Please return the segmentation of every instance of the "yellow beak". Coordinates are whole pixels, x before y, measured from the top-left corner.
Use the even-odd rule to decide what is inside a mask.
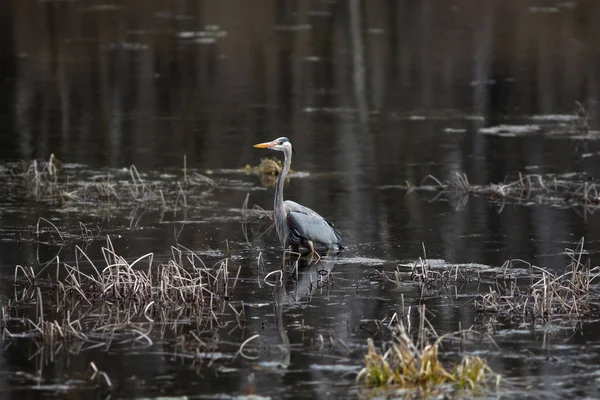
[[[271,142],[267,142],[256,144],[252,147],[259,148],[271,148],[275,146],[276,144],[276,142],[272,141]]]

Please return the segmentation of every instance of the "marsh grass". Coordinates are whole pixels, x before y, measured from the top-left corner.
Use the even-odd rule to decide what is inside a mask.
[[[199,196],[203,196],[204,192],[208,192],[217,185],[214,180],[195,171],[188,171],[185,161],[182,180],[170,179],[156,172],[144,173],[133,164],[126,170],[111,170],[104,173],[91,174],[87,171],[81,171],[76,168],[64,168],[62,163],[52,154],[47,162],[33,161],[10,166],[0,177],[5,185],[20,190],[24,189],[27,196],[37,201],[58,205],[83,207],[112,205],[113,206],[133,206],[140,205],[167,210],[175,210],[188,207],[190,200],[189,189],[194,188],[194,196],[198,198],[198,186],[204,190]]]
[[[446,286],[450,283],[462,282],[466,280],[464,272],[456,265],[448,265],[441,268],[433,267],[427,257],[426,249],[424,243],[422,245],[422,255],[412,262],[397,265],[394,271],[374,270],[368,276],[369,282],[377,282],[397,288],[399,288],[403,283],[410,282],[415,282],[420,284],[427,289],[434,289]]]
[[[541,324],[552,322],[569,321],[600,316],[600,310],[595,302],[600,295],[600,266],[592,266],[590,259],[585,259],[584,240],[582,237],[575,249],[565,249],[570,261],[562,273],[555,273],[518,259],[507,260],[501,267],[482,272],[478,269],[474,271],[463,271],[458,265],[443,267],[433,267],[427,257],[424,245],[422,256],[410,263],[398,265],[394,271],[375,270],[369,273],[368,281],[398,288],[407,283],[417,283],[422,286],[422,294],[426,293],[426,289],[435,289],[446,288],[450,285],[472,281],[491,285],[488,293],[478,295],[472,302],[477,312],[492,314],[498,318]]]
[[[572,123],[569,127],[569,131],[577,133],[587,135],[590,129],[589,120],[589,114],[581,102],[576,101],[574,106],[574,110],[573,112],[575,117]]]
[[[600,186],[593,181],[569,176],[562,177],[558,175],[524,174],[519,172],[518,177],[508,182],[491,183],[487,185],[472,184],[466,174],[456,173],[453,178],[446,180],[441,180],[432,175],[428,175],[418,186],[408,182],[400,186],[385,186],[381,189],[400,188],[409,192],[416,191],[439,192],[431,201],[435,201],[444,194],[453,196],[458,198],[457,208],[463,207],[470,196],[482,196],[487,198],[489,202],[497,206],[497,211],[501,213],[506,203],[539,204],[546,204],[564,206],[583,206],[590,212],[600,206]]]
[[[410,278],[412,281],[416,281],[429,286],[433,285],[438,286],[447,284],[450,279],[451,273],[450,269],[446,269],[440,270],[432,268],[427,256],[425,245],[422,243],[422,255],[413,263],[408,264],[410,271]],[[458,278],[458,267],[455,267],[457,272],[454,276]],[[394,278],[398,279],[397,274]]]
[[[248,207],[250,194],[248,193],[242,205],[242,209],[241,213],[242,217],[242,233],[247,244],[250,244],[250,236],[251,234],[254,240],[270,233],[274,229],[273,220],[273,211],[268,211],[257,205],[255,205],[251,208]],[[268,224],[255,224],[261,221],[268,221]]]
[[[37,355],[50,360],[62,350],[72,354],[98,347],[107,348],[116,346],[145,347],[153,345],[153,337],[176,336],[176,342],[188,335],[187,345],[180,348],[179,355],[196,360],[196,353],[212,347],[200,338],[204,332],[211,332],[235,321],[235,327],[243,329],[245,318],[243,303],[231,302],[237,279],[230,283],[229,259],[224,259],[209,267],[191,250],[181,247],[172,247],[170,260],[160,263],[155,262],[153,253],[148,253],[130,262],[116,253],[109,236],[102,250],[103,262],[101,266],[76,245],[74,263],[61,262],[57,256],[37,273],[30,267],[16,266],[14,275],[15,291],[13,302],[2,308],[5,338],[9,341],[28,338],[38,346]],[[224,316],[232,311],[235,317],[224,323]],[[191,330],[197,332],[191,335],[184,333]]]
[[[40,164],[37,160],[33,160],[22,175],[25,179],[28,190],[33,197],[38,200],[46,196],[53,197],[58,194],[58,170],[60,167],[60,162],[52,153],[48,161],[46,164]]]
[[[567,249],[566,253],[571,261],[562,274],[557,274],[525,262],[521,260],[508,260],[503,267],[503,276],[509,275],[511,267],[516,263],[524,263],[529,267],[530,275],[526,284],[519,283],[516,277],[496,280],[494,288],[490,288],[490,292],[482,296],[474,302],[475,309],[480,312],[494,314],[502,318],[540,324],[599,316],[600,310],[594,308],[591,300],[597,295],[600,272],[600,266],[592,267],[589,259],[584,260],[584,238],[575,249]]]
[[[500,383],[500,375],[494,373],[485,359],[475,355],[463,355],[457,363],[441,361],[440,350],[444,341],[455,339],[463,340],[474,331],[462,331],[442,336],[437,335],[425,317],[425,309],[421,306],[419,327],[417,336],[414,340],[401,320],[392,329],[392,338],[379,349],[375,345],[372,339],[368,338],[368,350],[365,356],[365,365],[359,373],[356,379],[360,385],[368,390],[367,395],[399,396],[406,398],[424,398],[453,395],[458,394],[472,396],[482,395],[488,392],[493,385],[498,390]]]

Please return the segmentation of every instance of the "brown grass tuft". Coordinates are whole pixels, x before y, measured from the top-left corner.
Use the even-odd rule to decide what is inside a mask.
[[[358,373],[357,382],[368,389],[382,391],[388,395],[398,394],[410,398],[418,398],[445,395],[456,393],[475,395],[482,395],[489,391],[491,384],[499,388],[500,377],[491,370],[486,360],[478,356],[464,355],[458,364],[443,363],[439,356],[440,346],[443,340],[456,334],[447,335],[436,338],[430,345],[424,340],[425,330],[423,321],[421,325],[419,338],[416,343],[409,335],[401,321],[393,330],[392,340],[385,344],[381,350],[376,348],[372,340],[368,338],[368,351],[365,357],[365,367]],[[456,333],[464,335],[466,331]]]
[[[496,314],[501,317],[510,319],[536,323],[546,323],[553,319],[578,319],[589,315],[595,311],[590,304],[591,287],[600,275],[600,267],[591,267],[589,260],[583,261],[584,248],[584,241],[582,238],[575,250],[567,249],[567,253],[571,259],[570,263],[562,274],[556,274],[539,267],[530,264],[530,285],[517,284],[516,278],[508,281],[504,280],[496,282],[495,288],[474,302],[476,311]],[[516,260],[509,260],[505,265],[505,269],[509,268]]]

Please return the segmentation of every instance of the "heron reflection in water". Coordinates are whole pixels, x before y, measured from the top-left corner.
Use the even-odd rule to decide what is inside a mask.
[[[319,260],[320,256],[315,249],[338,250],[344,249],[340,233],[333,224],[311,209],[289,200],[283,200],[283,188],[285,179],[290,170],[292,154],[292,143],[285,137],[281,137],[272,141],[253,145],[257,148],[264,148],[284,152],[284,158],[283,167],[279,175],[276,186],[274,200],[274,222],[276,231],[283,247],[291,246],[293,251],[298,252],[301,245],[310,251],[310,256],[316,254]]]

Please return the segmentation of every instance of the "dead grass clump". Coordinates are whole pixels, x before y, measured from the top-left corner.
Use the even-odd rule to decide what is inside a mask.
[[[466,281],[465,273],[460,269],[458,265],[449,265],[434,267],[428,259],[424,244],[422,244],[422,255],[413,262],[398,264],[394,271],[375,270],[370,272],[365,278],[371,283],[379,283],[385,286],[390,286],[395,288],[399,288],[403,282],[415,282],[421,285],[423,289],[429,289],[438,290],[451,284],[455,284],[460,281]],[[479,275],[476,279],[480,279]]]
[[[529,285],[517,284],[516,279],[496,283],[495,288],[474,302],[476,311],[496,314],[500,317],[534,323],[546,323],[553,319],[577,319],[588,316],[596,312],[591,306],[592,285],[600,275],[600,267],[591,267],[589,260],[583,262],[584,244],[583,238],[575,250],[567,249],[567,253],[571,259],[570,263],[562,274],[555,274],[542,268],[529,264],[530,270]],[[504,264],[507,268],[513,263],[510,261]]]
[[[365,357],[365,366],[357,376],[357,382],[369,389],[380,389],[388,393],[396,392],[407,397],[425,397],[459,392],[480,395],[486,393],[493,382],[498,387],[500,380],[500,376],[494,373],[485,360],[477,356],[465,355],[458,364],[452,366],[442,362],[439,357],[440,346],[445,336],[437,338],[433,343],[424,345],[422,340],[421,345],[416,344],[408,334],[402,323],[396,326],[392,340],[379,351],[375,346],[372,339],[368,339],[368,352]]]
[[[262,158],[258,166],[254,166],[246,165],[245,170],[249,173],[255,173],[269,175],[278,175],[281,171],[282,167],[282,163],[280,160],[273,158]]]
[[[117,185],[110,174],[106,174],[106,178],[102,178],[98,181],[89,183],[82,186],[81,193],[77,190],[70,195],[68,199],[74,201],[79,199],[78,195],[79,195],[87,199],[92,199],[96,198],[103,202],[116,202],[120,200]]]
[[[172,248],[171,259],[163,263],[155,263],[153,253],[146,254],[131,262],[116,253],[109,237],[103,249],[104,267],[97,266],[83,250],[76,246],[75,265],[60,262],[58,256],[35,275],[33,269],[17,266],[15,270],[15,299],[10,310],[3,310],[6,338],[31,337],[43,346],[78,349],[92,346],[130,343],[149,347],[153,342],[150,335],[157,324],[163,336],[167,327],[173,332],[182,321],[195,327],[198,332],[210,331],[220,326],[235,287],[229,284],[229,263],[226,259],[210,267],[206,266],[194,252],[184,248]],[[56,275],[51,286],[42,278],[42,274],[56,264]],[[244,324],[243,309],[235,314],[238,325]],[[20,309],[25,314],[15,316]],[[34,309],[36,314],[32,315],[29,310]]]
[[[58,171],[61,165],[60,161],[52,153],[48,162],[44,164],[42,163],[38,163],[36,159],[30,164],[27,167],[23,175],[29,191],[35,199],[40,199],[45,196],[53,197],[54,195],[59,194],[58,187]]]
[[[589,115],[581,102],[576,101],[573,113],[575,117],[569,129],[574,132],[579,133],[586,135],[588,134],[590,129],[589,120]]]
[[[146,306],[153,304],[176,311],[182,307],[191,306],[202,308],[207,305],[216,305],[223,296],[228,296],[228,264],[226,260],[211,267],[205,266],[203,262],[193,251],[172,247],[172,258],[165,263],[155,264],[153,253],[148,253],[131,262],[116,254],[109,237],[106,244],[102,249],[106,266],[101,269],[97,268],[88,256],[78,247],[76,260],[83,259],[91,266],[94,273],[83,273],[78,260],[74,266],[63,264],[67,274],[64,280],[63,295],[74,294],[89,302],[99,300],[112,303],[134,303]]]
[[[476,196],[484,196],[493,204],[498,205],[500,213],[506,203],[544,204],[581,206],[595,208],[600,206],[600,189],[597,183],[591,182],[585,177],[577,178],[570,175],[563,177],[553,174],[544,175],[536,174],[525,174],[519,173],[517,178],[507,182],[491,183],[487,185],[471,184],[466,174],[456,173],[454,178],[443,181],[429,174],[419,185],[414,185],[408,182],[401,186],[391,186],[382,188],[401,188],[410,191],[420,191],[439,192],[432,201],[445,194],[459,197],[458,207],[463,206],[471,195]]]
[[[275,158],[262,158],[260,163],[258,166],[254,166],[246,165],[244,171],[249,174],[254,173],[258,174],[259,177],[263,186],[275,186],[278,177],[280,173],[282,168],[282,161]],[[289,182],[290,178],[290,174],[286,178],[286,182]]]
[[[155,171],[143,173],[133,164],[127,169],[117,169],[104,173],[94,173],[73,167],[64,167],[55,156],[51,155],[47,162],[33,161],[12,166],[2,177],[4,184],[38,201],[65,206],[87,207],[94,206],[153,206],[163,210],[175,210],[188,207],[189,187],[205,186],[209,189],[199,194],[203,197],[215,184],[213,180],[197,172],[189,171],[184,167],[183,180],[172,179],[171,175]]]
[[[411,281],[417,281],[427,285],[438,284],[445,284],[448,282],[450,275],[450,271],[446,270],[442,270],[442,271],[431,268],[430,262],[427,258],[425,246],[422,244],[423,255],[418,258],[416,262],[409,264],[411,270],[410,277]]]

